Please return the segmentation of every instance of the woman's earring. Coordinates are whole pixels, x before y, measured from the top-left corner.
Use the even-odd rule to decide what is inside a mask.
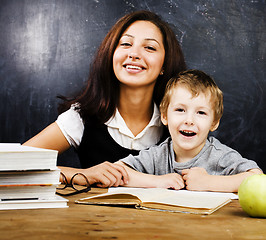
[[[160,75],[163,75],[164,74],[164,70],[161,70]]]

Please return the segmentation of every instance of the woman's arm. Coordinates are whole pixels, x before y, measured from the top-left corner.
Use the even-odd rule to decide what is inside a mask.
[[[128,182],[125,184],[121,184],[119,185],[130,187],[135,187],[156,188],[169,188],[178,190],[183,188],[184,186],[184,182],[182,178],[179,174],[175,173],[173,173],[162,175],[157,175],[147,174],[136,171],[120,161],[119,161],[115,163],[115,164],[123,166],[126,171],[127,171],[128,177]]]
[[[186,169],[182,171],[182,175],[186,185],[186,189],[188,190],[203,191],[207,191],[230,192],[237,192],[240,185],[243,180],[247,177],[256,174],[262,174],[262,171],[259,169],[252,169],[246,172],[239,173],[239,174],[223,176],[213,175],[209,175],[204,168],[194,167],[196,168]]]
[[[30,139],[26,142],[23,145],[48,149],[58,150],[59,154],[60,154],[70,148],[70,145],[60,129],[57,124],[57,123],[54,122],[47,127],[35,136]]]
[[[103,163],[99,164],[90,168],[84,169],[79,169],[67,167],[59,166],[59,167],[66,177],[69,182],[74,174],[79,172],[84,174],[88,179],[90,184],[98,183],[98,186],[102,187],[117,186],[125,183],[128,179],[128,175],[123,166],[119,166],[108,162]],[[60,154],[70,148],[70,145],[64,136],[58,125],[54,122],[38,134],[23,144],[23,145],[28,146],[57,150]],[[77,184],[83,185],[86,184],[85,180],[82,178],[75,178]]]

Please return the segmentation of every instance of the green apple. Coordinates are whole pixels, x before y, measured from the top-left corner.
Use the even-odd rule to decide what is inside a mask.
[[[247,214],[253,217],[261,217],[266,218],[266,175],[264,174],[259,174],[257,175],[253,175],[246,178],[241,184],[238,191],[239,201],[242,208]]]

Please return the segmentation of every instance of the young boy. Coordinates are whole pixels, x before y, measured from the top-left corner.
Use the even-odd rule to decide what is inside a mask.
[[[253,174],[263,174],[255,162],[244,158],[234,150],[224,145],[213,137],[208,137],[209,132],[217,129],[223,113],[223,94],[214,81],[214,80],[203,72],[198,70],[189,70],[179,74],[177,78],[172,78],[167,85],[165,95],[160,106],[162,123],[168,127],[171,136],[158,146],[154,146],[146,150],[141,151],[138,156],[129,156],[117,162],[125,167],[129,176],[129,182],[123,186],[138,187],[154,187],[178,189],[185,188],[189,190],[208,191],[237,192],[240,184],[244,178]]]

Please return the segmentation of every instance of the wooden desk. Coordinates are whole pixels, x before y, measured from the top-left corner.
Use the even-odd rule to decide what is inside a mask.
[[[74,204],[74,200],[88,195],[86,194],[81,194],[75,196],[69,197],[69,208],[61,209],[12,210],[8,210],[0,211],[0,240],[12,239],[21,240],[41,239],[61,240],[76,239],[80,240],[85,239],[176,239],[216,239],[237,239],[241,240],[246,239],[266,239],[266,219],[254,218],[250,218],[244,213],[239,204],[237,199],[209,216],[178,213],[172,213],[142,210],[131,208],[110,207]],[[106,191],[103,189],[93,188],[89,195]]]

